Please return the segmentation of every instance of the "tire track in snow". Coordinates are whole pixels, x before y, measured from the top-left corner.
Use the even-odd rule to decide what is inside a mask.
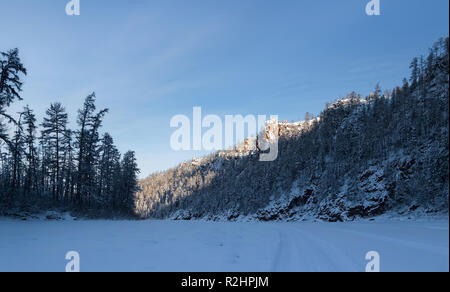
[[[331,244],[315,236],[313,236],[297,228],[283,226],[279,234],[280,239],[271,270],[275,272],[314,272],[337,271],[358,271],[358,264],[354,262],[343,252]]]

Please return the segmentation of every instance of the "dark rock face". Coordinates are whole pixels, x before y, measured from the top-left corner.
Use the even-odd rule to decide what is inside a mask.
[[[305,205],[308,201],[313,195],[314,191],[313,189],[307,189],[302,196],[296,197],[293,198],[288,207],[288,210],[292,210],[293,208],[298,207]]]
[[[49,214],[51,215],[47,215],[46,218],[48,220],[59,220],[57,221],[62,220],[64,219],[58,215],[54,214]]]

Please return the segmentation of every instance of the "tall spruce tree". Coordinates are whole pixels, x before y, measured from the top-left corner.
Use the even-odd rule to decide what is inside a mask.
[[[138,167],[134,151],[129,151],[124,154],[123,159],[121,163],[122,172],[121,189],[122,193],[121,204],[123,209],[129,212],[134,210],[134,195],[137,190],[138,177],[137,177],[140,171]]]
[[[46,117],[44,117],[44,122],[42,123],[43,131],[42,131],[44,142],[50,152],[50,162],[52,170],[51,172],[52,190],[53,198],[57,201],[61,198],[62,186],[63,185],[62,176],[63,172],[61,168],[63,165],[62,160],[65,149],[63,149],[63,142],[67,135],[67,131],[68,115],[64,107],[59,103],[53,103],[46,112]]]
[[[27,105],[23,111],[23,122],[22,122],[25,133],[24,142],[25,144],[26,170],[24,189],[25,192],[29,192],[38,193],[38,178],[37,174],[39,161],[36,145],[36,130],[37,132],[36,118],[34,112]]]
[[[6,108],[10,106],[10,104],[16,100],[21,100],[20,91],[21,93],[23,83],[21,79],[22,76],[27,74],[27,71],[21,62],[18,49],[14,49],[7,52],[1,52],[0,55],[0,139],[9,144],[8,136],[6,132],[5,126],[2,122],[2,118],[4,118],[10,122],[14,122],[14,119],[6,113]]]
[[[99,128],[101,127],[103,118],[108,111],[108,109],[104,109],[96,113],[95,97],[95,93],[90,94],[92,95],[87,96],[83,105],[82,109],[79,110],[77,122],[80,128],[76,134],[77,138],[78,154],[77,195],[77,201],[81,206],[85,201],[89,206],[92,198],[95,194],[96,189],[96,164],[98,161]]]

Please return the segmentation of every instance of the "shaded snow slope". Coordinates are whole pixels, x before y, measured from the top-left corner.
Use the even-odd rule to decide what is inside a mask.
[[[64,271],[66,263],[65,256],[68,251],[77,251],[81,255],[81,271],[179,271],[183,272],[204,271],[264,271],[365,271],[366,262],[365,256],[368,251],[377,251],[381,256],[381,271],[449,271],[449,226],[448,218],[443,220],[395,222],[324,223],[221,223],[199,222],[151,221],[36,221],[25,222],[0,219],[0,271]]]
[[[227,220],[233,221],[242,217],[250,217],[262,221],[300,221],[304,219],[318,219],[333,222],[351,221],[370,218],[389,213],[405,216],[448,214],[449,206],[449,65],[448,38],[439,40],[433,47],[432,54],[428,56],[425,70],[413,70],[410,84],[406,82],[390,91],[383,93],[378,85],[374,93],[364,97],[354,92],[350,93],[347,97],[328,104],[317,118],[306,117],[305,121],[292,123],[270,120],[257,139],[249,139],[226,151],[220,151],[203,158],[184,163],[172,169],[152,175],[139,183],[140,188],[135,197],[135,213],[141,218],[189,220],[205,219],[215,221]],[[264,152],[264,139],[279,146],[270,148],[279,154],[273,162],[259,159]]]

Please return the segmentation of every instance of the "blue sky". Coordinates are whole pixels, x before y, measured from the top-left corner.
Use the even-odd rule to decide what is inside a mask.
[[[267,114],[277,114],[283,120],[295,121],[302,119],[307,111],[317,114],[322,110],[326,101],[332,101],[354,90],[367,95],[379,81],[386,90],[396,86],[409,74],[408,66],[412,57],[424,53],[439,37],[448,36],[449,13],[449,0],[381,0],[381,16],[367,16],[364,9],[369,0],[326,1],[322,0],[227,0],[151,1],[81,0],[81,15],[69,17],[65,13],[66,0],[0,0],[0,51],[18,47],[29,73],[25,80],[23,101],[14,105],[10,111],[17,111],[28,103],[41,118],[51,102],[60,101],[66,106],[74,125],[76,113],[86,95],[93,91],[97,93],[99,107],[108,107],[110,112],[105,121],[103,130],[111,133],[121,152],[131,149],[136,151],[143,176],[172,167],[185,160],[205,153],[171,151],[170,137],[174,130],[169,127],[170,118],[177,114],[192,115],[192,106],[201,106],[205,114]]]

